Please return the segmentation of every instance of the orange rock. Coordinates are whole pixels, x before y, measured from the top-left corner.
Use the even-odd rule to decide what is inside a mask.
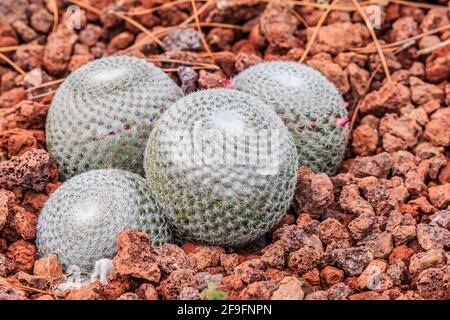
[[[0,109],[3,108],[9,108],[14,106],[20,102],[21,100],[25,99],[25,93],[24,89],[21,87],[19,88],[15,88],[5,92],[0,95]]]
[[[435,112],[432,117],[431,121],[426,126],[424,134],[427,139],[434,145],[447,147],[450,146],[450,107],[446,107],[448,108],[441,109]]]
[[[437,268],[430,268],[424,271],[418,276],[417,283],[417,287],[419,292],[425,299],[438,300],[446,300],[450,299],[450,266],[447,265],[439,269]]]
[[[1,231],[8,221],[10,217],[13,213],[13,206],[15,202],[16,199],[14,193],[10,191],[0,189],[0,231]],[[0,252],[2,251],[1,249]]]
[[[419,208],[421,207],[417,204],[407,203],[409,204],[403,204],[400,206],[400,210],[402,214],[409,214],[415,218],[418,217],[419,213]]]
[[[32,191],[29,191],[25,193],[24,198],[22,202],[22,206],[26,209],[36,214],[39,214],[42,210],[44,206],[44,203],[47,201],[48,197],[45,193],[40,193]]]
[[[159,300],[157,291],[153,285],[148,283],[144,283],[138,289],[137,288],[135,292],[141,300]]]
[[[114,53],[117,51],[124,49],[128,47],[132,44],[134,39],[134,35],[132,33],[128,32],[122,32],[112,38],[107,48],[107,52],[110,54]]]
[[[3,20],[0,20],[0,47],[4,47],[13,46],[18,44],[18,39],[16,33],[9,23]]]
[[[46,294],[41,294],[33,296],[33,300],[55,300],[52,295]]]
[[[220,259],[220,263],[222,267],[224,267],[227,273],[227,274],[231,274],[234,270],[235,267],[239,265],[239,257],[237,254],[233,253],[231,254],[221,254]]]
[[[301,300],[304,298],[304,294],[301,281],[297,277],[291,276],[283,278],[280,282],[279,287],[272,295],[271,300]]]
[[[270,281],[263,281],[255,282],[250,284],[241,292],[239,296],[239,300],[269,300],[273,292],[278,288],[278,284],[273,281],[269,280]]]
[[[174,300],[178,299],[179,295],[183,288],[190,287],[197,287],[198,281],[193,270],[185,269],[179,269],[170,274],[169,277],[162,281],[159,290],[165,300]]]
[[[14,207],[15,214],[13,218],[13,224],[18,234],[25,240],[33,240],[36,236],[36,228],[38,220],[36,216],[23,208],[18,206]]]
[[[43,62],[48,72],[52,74],[58,75],[64,73],[66,70],[72,54],[73,47],[78,38],[78,36],[72,30],[65,28],[60,28],[55,32],[51,33],[47,40],[44,53]]]
[[[372,291],[365,291],[367,292],[363,292],[355,294],[348,296],[348,299],[351,300],[388,300],[390,299],[389,296]]]
[[[413,249],[405,245],[401,245],[394,248],[389,256],[389,263],[390,265],[395,263],[398,261],[402,261],[407,264],[409,261],[411,257],[415,252]]]
[[[22,155],[27,152],[34,149],[38,149],[40,147],[37,140],[32,131],[21,129],[13,129],[0,132],[0,146],[7,149],[9,158]]]
[[[114,266],[118,273],[124,276],[130,276],[155,282],[159,282],[161,276],[161,272],[153,256],[153,250],[151,246],[149,237],[145,233],[133,230],[127,230],[119,233],[117,237],[117,245],[118,251],[116,256],[114,257],[113,262]]]
[[[363,45],[370,36],[365,26],[360,23],[353,24],[349,22],[337,22],[326,26],[322,26],[317,34],[316,40],[313,45],[311,51],[312,54],[323,52],[327,52],[333,54],[346,51],[349,47],[359,46]],[[311,27],[307,29],[307,37],[309,42],[315,31],[315,27]]]
[[[136,290],[136,284],[133,280],[128,277],[124,277],[116,273],[109,276],[108,280],[108,284],[99,286],[95,291],[103,298],[107,300],[115,300],[127,292]]]
[[[302,275],[302,278],[304,281],[312,286],[319,286],[320,284],[320,274],[318,269],[316,268],[314,268],[314,269]]]
[[[375,289],[378,284],[379,286],[380,278],[381,274],[386,271],[387,265],[384,261],[380,260],[372,260],[369,264],[359,276],[357,281],[359,290],[370,289]]]
[[[445,45],[447,46],[433,50],[431,54],[427,58],[425,71],[427,80],[434,82],[438,82],[446,80],[450,77],[450,44]]]
[[[23,100],[14,106],[10,108],[0,109],[0,132],[9,129],[17,128],[28,129],[43,129],[45,125],[45,120],[47,113],[48,109],[48,105],[28,100]]]
[[[214,247],[202,246],[197,249],[195,253],[189,255],[195,259],[196,263],[196,270],[203,270],[209,267],[218,267],[220,259],[220,255],[224,253],[224,249],[220,247]]]
[[[446,208],[450,203],[450,182],[445,184],[431,187],[428,189],[430,202],[436,207],[442,209]]]
[[[271,279],[277,282],[281,281],[284,277],[288,275],[288,270],[281,270],[273,268],[268,268],[266,271],[267,276]]]
[[[203,70],[199,70],[199,75],[198,84],[201,90],[202,89],[221,88],[225,86],[225,82],[226,78],[222,71],[210,72]]]
[[[440,184],[443,184],[450,183],[450,160],[440,171],[438,178]]]
[[[58,259],[56,255],[52,254],[47,257],[41,258],[35,262],[33,270],[33,274],[39,276],[43,277],[51,281],[56,281],[62,278],[64,275],[62,266]]]
[[[6,253],[6,257],[10,259],[15,265],[15,270],[30,273],[33,269],[37,254],[36,251],[36,247],[31,243],[24,240],[20,240],[12,243],[9,247]]]
[[[405,86],[399,83],[393,82],[389,82],[384,85],[377,91],[373,91],[365,96],[361,103],[360,110],[363,114],[369,113],[372,114],[381,115],[387,112],[394,112],[398,111],[403,107],[407,105],[410,101],[410,90]]]
[[[24,45],[21,45],[18,49],[15,54],[15,63],[25,70],[32,70],[36,68],[41,68],[43,65],[44,48],[40,47],[33,46],[33,44],[28,44]]]
[[[49,182],[51,183],[47,183],[45,190],[46,194],[49,195],[55,191],[62,183],[61,182],[57,182],[53,183]]]
[[[330,287],[338,283],[343,281],[344,277],[344,272],[341,270],[337,268],[331,266],[327,266],[320,272],[320,276],[325,285],[329,286]]]
[[[0,162],[0,187],[4,186],[9,189],[17,187],[32,189],[36,191],[43,191],[46,187],[47,183],[57,179],[58,172],[52,158],[45,150],[40,149],[36,149],[27,152],[20,156],[16,156],[7,161]]]
[[[339,65],[332,62],[320,60],[310,59],[312,60],[308,60],[307,65],[315,69],[321,73],[330,81],[334,84],[341,94],[344,94],[350,90],[350,84],[348,80],[347,74]]]
[[[233,275],[232,275],[225,277],[219,281],[218,287],[219,287],[221,291],[227,293],[228,300],[237,300],[241,291],[245,288],[244,283],[237,277]]]
[[[65,300],[102,300],[102,297],[96,292],[101,285],[101,283],[97,281],[97,282],[90,284],[79,289],[70,290],[66,297],[65,296]]]
[[[73,55],[71,58],[67,69],[68,69],[69,72],[73,72],[74,71],[83,65],[95,59],[93,55],[89,54],[80,54],[76,55]]]

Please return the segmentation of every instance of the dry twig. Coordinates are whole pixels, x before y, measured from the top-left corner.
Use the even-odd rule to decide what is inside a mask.
[[[315,40],[321,27],[328,15],[339,2],[341,0],[333,0],[333,2],[328,6],[326,10],[321,16],[316,26],[315,27],[313,34],[311,38],[308,42],[304,52],[302,56],[298,62],[303,63],[309,52],[310,51]]]
[[[5,55],[2,53],[0,53],[0,59],[4,60],[7,63],[18,72],[22,75],[26,75],[26,72],[19,66]]]
[[[366,13],[362,8],[358,2],[357,0],[352,0],[352,1],[360,14],[364,20],[369,31],[372,37],[379,54],[384,70],[384,71],[389,82],[392,82],[391,78],[390,73],[387,62],[382,49],[381,48],[379,42],[372,26],[368,18]]]

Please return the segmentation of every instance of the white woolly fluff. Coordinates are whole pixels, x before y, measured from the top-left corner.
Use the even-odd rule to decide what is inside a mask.
[[[231,131],[230,132],[234,131],[244,133],[245,127],[246,127],[245,123],[241,119],[242,116],[237,112],[233,110],[224,110],[224,111],[212,115],[211,119],[211,123],[212,123],[214,127],[225,132]]]
[[[286,73],[280,72],[282,73],[276,74],[273,77],[274,81],[275,80],[285,87],[301,87],[305,85],[305,78],[303,78]]]
[[[100,280],[100,282],[104,285],[108,284],[108,276],[114,273],[115,269],[112,261],[113,260],[104,258],[99,260],[95,262],[95,266],[94,271],[91,276],[91,283]]]
[[[117,69],[103,70],[98,73],[94,75],[92,79],[99,82],[115,80],[123,76],[126,72],[126,68],[115,68]]]

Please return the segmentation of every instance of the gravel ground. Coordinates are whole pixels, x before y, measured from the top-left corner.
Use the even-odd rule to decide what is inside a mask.
[[[203,10],[204,1],[196,1],[203,33],[198,32],[191,1],[166,2],[161,0],[123,1],[100,0],[71,1],[3,0],[0,9],[0,299],[210,299],[224,292],[229,299],[359,300],[386,299],[450,299],[450,82],[450,5],[447,0],[420,2],[385,1],[380,10],[379,28],[374,29],[386,60],[381,59],[362,17],[351,2],[342,0],[328,15],[320,28],[315,28],[326,11],[316,6],[324,1],[310,1],[294,6],[288,1],[220,0]],[[110,54],[129,54],[148,59],[164,69],[187,92],[199,89],[232,86],[229,79],[237,73],[264,60],[300,60],[321,72],[336,85],[348,103],[352,132],[344,163],[337,175],[316,174],[300,166],[298,186],[293,205],[280,224],[263,239],[237,251],[188,243],[182,246],[166,245],[156,248],[150,247],[147,235],[133,230],[123,231],[117,238],[119,251],[113,262],[116,272],[110,275],[108,284],[96,282],[78,289],[54,291],[65,275],[56,256],[38,258],[34,243],[37,219],[45,201],[60,184],[57,167],[45,149],[44,122],[54,91],[65,76],[87,62]],[[66,8],[75,3],[82,7],[77,22]],[[190,29],[172,28],[185,22]],[[153,41],[147,30],[151,31],[161,40]],[[56,12],[60,25],[54,23]]]

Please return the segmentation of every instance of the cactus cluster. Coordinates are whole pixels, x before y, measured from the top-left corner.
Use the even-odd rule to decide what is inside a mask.
[[[91,62],[79,68],[68,77],[60,87],[53,100],[49,111],[46,127],[46,138],[48,150],[57,161],[61,174],[65,179],[92,169],[118,168],[143,175],[143,155],[147,139],[153,123],[160,113],[182,96],[182,90],[160,69],[142,59],[128,56],[112,56]]]
[[[172,232],[176,239],[230,247],[242,246],[260,237],[279,222],[290,204],[295,190],[298,162],[318,172],[333,173],[342,161],[349,129],[338,120],[348,117],[342,98],[335,87],[317,71],[301,64],[290,62],[263,63],[250,68],[235,77],[232,82],[235,89],[214,89],[201,91],[182,97],[181,89],[161,70],[141,59],[123,56],[99,59],[80,68],[64,82],[53,100],[47,123],[47,147],[57,161],[64,177],[80,174],[66,182],[50,197],[39,219],[37,243],[41,255],[57,253],[64,266],[75,265],[88,270],[99,259],[111,257],[115,251],[116,233],[129,227],[149,232],[154,244],[169,241]],[[134,173],[142,174],[145,170],[147,182]]]
[[[265,102],[275,108],[276,112],[280,115],[292,134],[297,148],[299,164],[304,165],[319,173],[335,174],[343,159],[348,137],[348,127],[341,121],[347,118],[345,103],[335,86],[316,70],[302,64],[294,62],[276,62],[260,63],[238,74],[232,81],[233,88],[261,98]]]
[[[38,222],[36,243],[40,255],[57,254],[65,269],[75,265],[82,270],[87,272],[91,271],[97,261],[104,258],[112,258],[116,251],[116,234],[131,227],[148,233],[154,245],[158,245],[171,240],[171,234],[165,219],[153,198],[151,190],[147,186],[144,179],[137,174],[115,169],[102,169],[87,172],[76,176],[63,183],[49,198],[45,205]]]
[[[275,112],[259,99],[242,92],[226,89],[214,89],[193,93],[179,100],[166,111],[157,121],[150,135],[145,154],[145,167],[148,184],[152,189],[159,204],[166,210],[168,220],[175,237],[183,240],[230,247],[240,246],[258,238],[278,223],[287,209],[293,197],[296,182],[297,166],[297,156],[291,135]]]

